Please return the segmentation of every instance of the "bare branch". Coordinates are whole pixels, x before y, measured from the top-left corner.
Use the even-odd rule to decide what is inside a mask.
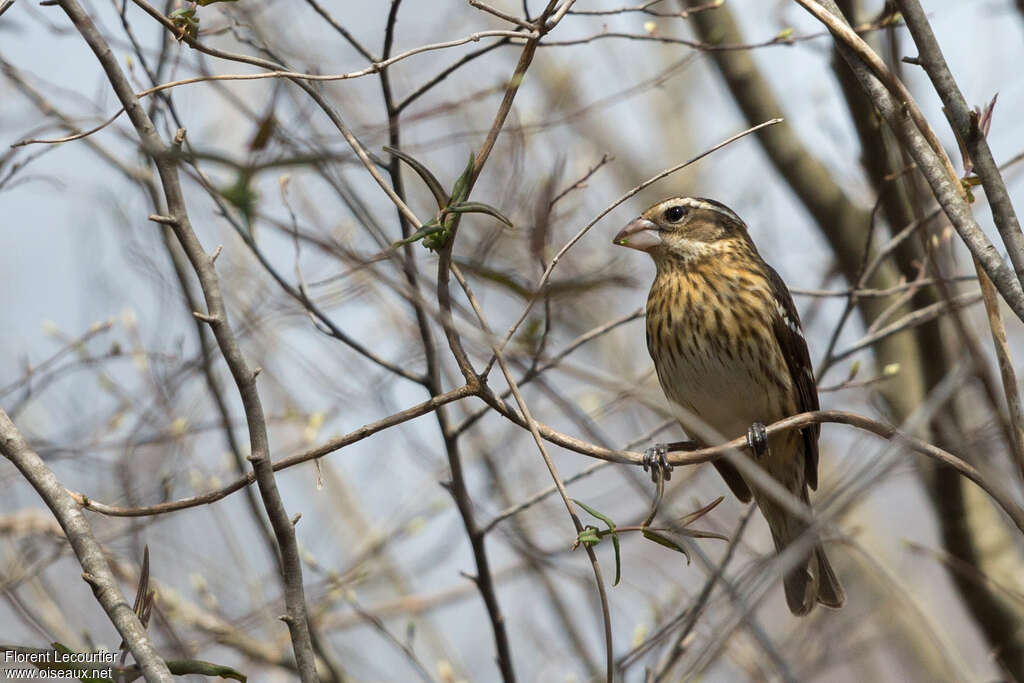
[[[1019,280],[998,254],[973,217],[955,173],[931,130],[906,90],[871,49],[848,25],[833,0],[823,0],[824,5],[812,0],[795,0],[829,28],[839,43],[840,50],[876,106],[899,137],[930,185],[933,193],[968,248],[981,265],[1018,318],[1024,321],[1024,291]],[[903,111],[911,112],[911,120],[904,118]],[[898,101],[889,90],[899,94]]]
[[[981,180],[992,211],[993,218],[1007,252],[1020,281],[1024,284],[1024,236],[1001,174],[989,147],[985,133],[979,127],[978,117],[971,112],[965,99],[951,73],[922,8],[917,0],[898,0],[897,4],[918,47],[920,61],[944,104],[957,135],[965,144],[973,164]]]
[[[286,619],[303,683],[316,680],[317,675],[306,612],[301,566],[295,532],[278,491],[270,461],[265,419],[253,372],[241,352],[236,338],[229,325],[217,275],[213,265],[192,229],[186,209],[175,161],[154,155],[169,212],[174,220],[173,229],[199,279],[210,315],[209,321],[218,345],[238,388],[246,415],[250,439],[251,460],[266,510],[277,538],[281,559],[280,569],[285,581]],[[151,120],[139,103],[117,60],[89,17],[75,0],[60,0],[60,5],[97,57],[118,97],[129,115],[144,148],[155,150],[165,147]],[[185,131],[179,130],[175,140],[183,139]]]
[[[34,488],[54,514],[84,570],[82,576],[89,583],[94,595],[125,642],[148,681],[171,682],[173,678],[165,663],[154,649],[145,629],[121,592],[107,562],[103,549],[96,541],[88,524],[74,499],[59,483],[53,473],[28,445],[4,411],[0,408],[0,452],[13,463]]]

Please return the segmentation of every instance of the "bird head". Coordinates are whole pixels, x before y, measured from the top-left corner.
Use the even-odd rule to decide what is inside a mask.
[[[724,205],[713,200],[698,198],[681,197],[666,200],[653,205],[622,229],[613,240],[614,244],[647,252],[658,264],[671,261],[691,262],[737,246],[737,241],[752,248],[745,224],[734,212]]]

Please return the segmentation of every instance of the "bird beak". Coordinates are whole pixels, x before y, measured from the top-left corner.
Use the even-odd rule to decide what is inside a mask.
[[[658,228],[656,224],[644,218],[638,217],[623,228],[613,239],[613,244],[643,251],[647,251],[662,244]]]

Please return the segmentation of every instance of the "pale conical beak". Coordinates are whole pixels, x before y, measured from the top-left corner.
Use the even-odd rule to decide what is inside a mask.
[[[613,239],[613,244],[643,251],[647,251],[662,244],[658,228],[656,224],[646,219],[638,217],[623,228]]]

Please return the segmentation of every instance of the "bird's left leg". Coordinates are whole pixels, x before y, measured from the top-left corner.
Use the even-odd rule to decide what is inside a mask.
[[[651,471],[653,481],[657,482],[659,470],[665,481],[670,480],[673,467],[666,458],[669,452],[694,450],[699,447],[695,441],[679,441],[681,442],[657,443],[645,450],[642,462],[644,471]]]
[[[755,460],[759,460],[766,454],[768,444],[766,426],[760,422],[754,422],[749,428],[747,434],[747,445],[753,455]]]

